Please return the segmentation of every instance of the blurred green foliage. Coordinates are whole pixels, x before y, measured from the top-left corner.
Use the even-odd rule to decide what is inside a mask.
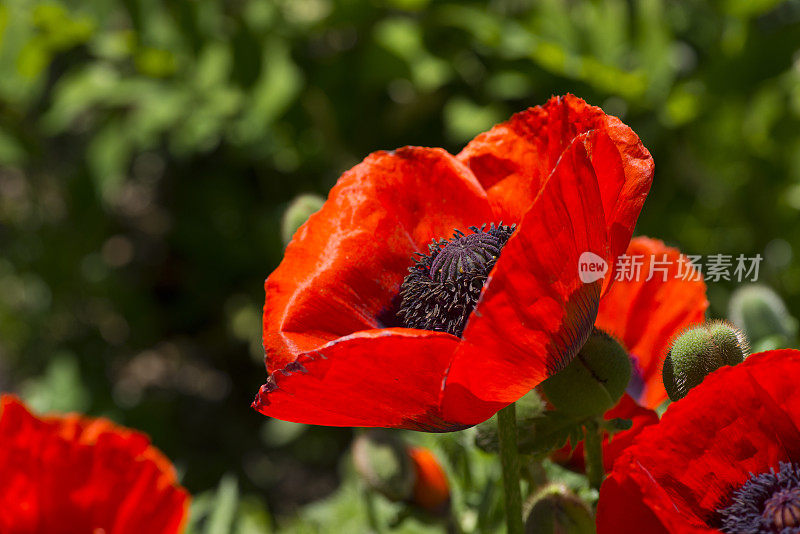
[[[247,408],[264,375],[260,342],[261,284],[282,255],[280,223],[283,210],[298,193],[325,194],[340,173],[372,151],[408,144],[442,146],[456,153],[474,134],[553,94],[572,92],[622,118],[638,132],[656,159],[656,178],[637,231],[663,239],[693,254],[763,254],[761,280],[778,290],[796,316],[800,306],[800,232],[800,1],[748,0],[603,0],[493,0],[489,2],[414,0],[5,0],[0,6],[0,388],[21,392],[39,409],[80,409],[146,430],[176,463],[192,493],[218,492],[218,503],[196,513],[213,526],[228,521],[239,492],[257,500],[252,524],[278,524],[306,503],[324,498],[341,484],[339,461],[351,438],[351,431],[273,424]],[[723,315],[732,284],[710,284],[713,315]],[[203,523],[195,532],[213,532]]]

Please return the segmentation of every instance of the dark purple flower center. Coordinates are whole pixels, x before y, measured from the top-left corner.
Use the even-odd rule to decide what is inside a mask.
[[[772,468],[767,472],[757,475],[752,475],[744,485],[734,493],[731,505],[719,511],[721,518],[722,532],[733,534],[800,534],[800,464],[781,462],[777,472]]]
[[[416,253],[418,257],[405,278],[400,290],[401,304],[397,316],[405,327],[447,332],[457,336],[462,334],[469,316],[477,303],[482,289],[503,248],[515,229],[515,225],[508,226],[501,224],[470,228],[473,233],[468,235],[456,229],[452,238],[435,240],[429,245],[428,255]]]
[[[768,499],[765,504],[765,508],[762,517],[780,531],[786,528],[800,528],[800,488],[796,488],[789,490],[781,490]]]

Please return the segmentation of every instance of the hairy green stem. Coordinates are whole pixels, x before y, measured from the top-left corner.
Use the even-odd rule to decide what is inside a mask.
[[[520,483],[520,474],[515,405],[511,404],[497,413],[499,450],[502,468],[505,508],[508,534],[523,534],[523,528]]]
[[[604,478],[603,457],[601,431],[595,421],[584,424],[585,437],[584,442],[584,454],[586,470],[586,474],[590,484],[594,488],[599,490]]]

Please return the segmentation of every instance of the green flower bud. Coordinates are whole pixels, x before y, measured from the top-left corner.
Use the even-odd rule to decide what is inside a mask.
[[[703,325],[688,329],[675,340],[663,364],[662,377],[665,388],[671,400],[676,401],[686,396],[689,390],[701,383],[707,375],[723,366],[740,364],[749,354],[749,345],[742,331],[724,321],[713,321]]]
[[[797,333],[797,320],[791,316],[780,296],[768,287],[760,285],[749,285],[736,290],[731,297],[729,304],[729,317],[736,326],[742,329],[758,351],[784,347],[792,344]]]
[[[324,199],[315,194],[303,194],[294,198],[283,214],[281,224],[281,235],[284,246],[288,244],[294,234],[307,219],[321,208],[324,203]]]
[[[543,413],[545,409],[545,404],[536,390],[532,390],[517,401],[515,409],[519,439],[522,442],[528,431],[532,431],[536,421]],[[498,436],[497,415],[476,426],[475,443],[477,447],[486,452],[496,453],[499,451],[498,446]]]
[[[355,439],[352,446],[352,455],[355,468],[368,487],[393,501],[404,501],[410,499],[413,495],[415,476],[414,466],[405,444],[394,433],[378,429],[364,432]]]
[[[631,376],[631,361],[626,351],[614,338],[602,331],[595,328],[584,346],[568,366],[543,382],[539,387],[553,407],[557,410],[576,419],[601,415],[616,404],[624,393]]]
[[[550,484],[538,492],[525,506],[530,508],[525,523],[525,534],[595,534],[595,523],[590,509],[583,501],[573,494],[563,484]]]

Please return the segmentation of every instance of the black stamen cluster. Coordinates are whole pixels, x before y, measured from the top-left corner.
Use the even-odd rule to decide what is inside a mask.
[[[456,229],[451,239],[432,240],[427,255],[416,253],[418,257],[403,282],[400,292],[402,300],[397,316],[405,327],[447,332],[460,337],[469,316],[479,299],[481,290],[503,247],[515,230],[515,225],[508,226],[501,223],[496,226],[469,227],[473,233],[468,235]]]
[[[751,475],[750,479],[734,493],[732,505],[719,511],[722,525],[722,532],[732,534],[800,534],[800,464],[781,462],[777,472],[772,468],[767,472],[757,475]]]

